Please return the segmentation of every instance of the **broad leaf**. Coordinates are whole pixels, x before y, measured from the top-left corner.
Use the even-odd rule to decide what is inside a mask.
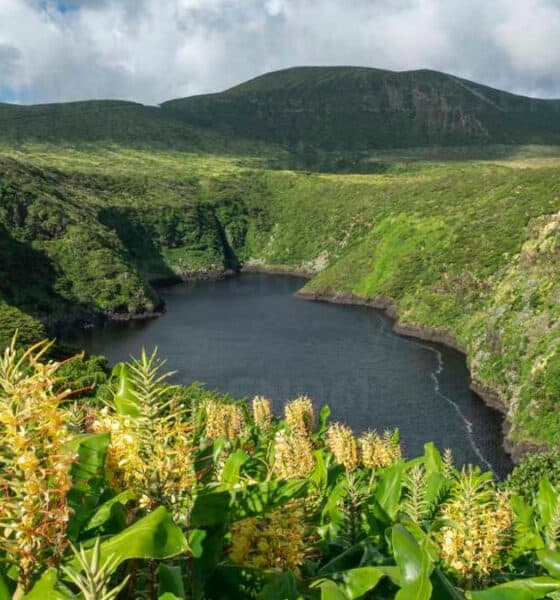
[[[74,598],[73,594],[61,587],[57,587],[57,572],[55,568],[50,568],[44,572],[40,578],[30,591],[23,598],[23,600],[68,600]]]
[[[186,596],[180,567],[167,565],[164,563],[159,564],[158,575],[159,582],[158,591],[158,597],[161,598],[166,595],[184,599]]]
[[[191,515],[191,525],[196,528],[216,527],[245,518],[261,514],[282,506],[292,499],[305,497],[309,483],[306,479],[280,482],[273,481],[250,485],[238,489],[222,491],[215,491],[199,494],[195,500]]]
[[[360,598],[365,594],[375,588],[383,577],[389,576],[394,581],[400,581],[397,567],[373,567],[361,567],[347,571],[341,574],[342,582],[339,586],[343,591],[348,599],[352,600]]]
[[[317,572],[317,576],[323,577],[346,572],[356,568],[382,561],[385,557],[368,540],[363,540],[338,554]]]
[[[331,415],[331,408],[327,405],[323,405],[319,412],[319,423],[318,428],[317,435],[320,436],[325,433],[328,428],[328,420]]]
[[[5,578],[4,575],[0,569],[0,600],[11,600],[12,596],[9,589],[8,583]]]
[[[454,587],[444,574],[437,568],[432,572],[431,580],[433,589],[432,592],[431,600],[465,600],[464,594]]]
[[[435,472],[441,474],[443,467],[443,463],[440,452],[437,449],[433,442],[429,442],[424,445],[424,461],[423,459],[425,470],[428,475]]]
[[[297,600],[300,596],[297,590],[295,578],[290,571],[285,571],[274,575],[263,587],[258,596],[258,600]]]
[[[519,496],[513,496],[510,501],[515,517],[514,522],[515,534],[513,551],[515,556],[519,556],[528,551],[544,547],[544,542],[535,525],[535,510],[530,506]]]
[[[134,388],[129,368],[125,363],[117,363],[112,370],[112,375],[117,379],[117,388],[113,397],[114,407],[117,413],[134,417],[139,416],[140,412],[138,405],[139,401]]]
[[[112,516],[115,506],[119,504],[125,506],[130,501],[135,498],[135,494],[130,490],[126,490],[108,500],[101,505],[89,521],[84,529],[85,532],[92,530],[106,523]]]
[[[473,600],[539,600],[545,597],[552,592],[560,590],[560,581],[547,577],[536,577],[538,578],[522,579],[509,582],[481,591],[471,592],[466,596]]]
[[[237,450],[227,458],[220,479],[222,486],[227,488],[232,487],[238,483],[240,478],[241,467],[250,458],[243,450]]]
[[[375,496],[380,505],[391,519],[395,519],[399,506],[404,480],[404,463],[397,463],[391,467],[384,470],[381,476],[375,492]]]
[[[198,558],[202,555],[203,549],[203,542],[207,534],[206,530],[194,529],[189,532],[188,539],[188,543],[191,549],[192,554],[194,558]]]
[[[68,537],[73,541],[78,540],[81,530],[95,512],[106,485],[104,480],[106,455],[110,441],[110,437],[108,433],[77,436],[73,441],[74,449],[77,454],[77,459],[72,466],[71,472],[72,478],[72,487],[68,494],[68,502],[72,510],[68,526]]]
[[[548,550],[539,550],[537,554],[539,561],[543,567],[551,576],[560,580],[560,552],[556,551]]]
[[[320,590],[320,596],[321,600],[348,600],[347,596],[341,590],[336,583],[330,580],[322,580],[315,583],[312,587]]]
[[[103,564],[112,554],[115,558],[115,568],[123,562],[130,559],[164,559],[171,558],[189,551],[189,545],[182,531],[173,521],[164,507],[159,507],[151,513],[133,524],[125,530],[102,542],[100,548],[100,560]],[[74,566],[79,569],[76,559],[73,560]]]
[[[253,594],[262,589],[271,578],[271,574],[261,569],[250,568],[233,565],[221,565],[211,575],[206,572],[207,579],[203,583],[202,589],[193,594],[193,598],[214,598],[222,600],[235,600],[239,598],[255,597]],[[273,577],[279,573],[275,572],[272,576]]]
[[[315,483],[320,491],[324,493],[326,490],[328,482],[328,472],[325,461],[325,456],[322,450],[317,450],[314,452],[315,462],[315,466],[312,472],[309,476],[309,480]]]
[[[394,556],[400,572],[401,589],[396,596],[396,600],[429,600],[432,592],[432,586],[430,580],[431,562],[427,553],[418,543],[414,537],[402,525],[398,524],[392,528],[392,543]]]
[[[558,506],[558,495],[553,487],[550,483],[547,478],[541,480],[537,497],[537,505],[543,526],[548,527],[552,521]]]

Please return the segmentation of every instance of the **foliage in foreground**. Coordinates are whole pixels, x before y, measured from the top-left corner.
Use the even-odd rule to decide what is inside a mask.
[[[155,353],[114,368],[108,402],[73,390],[59,363],[44,360],[47,342],[19,352],[13,342],[0,359],[0,598],[110,599],[117,598],[284,598],[351,599],[356,598],[518,600],[559,597],[560,591],[560,502],[556,488],[544,477],[528,495],[531,473],[521,472],[506,485],[498,485],[490,475],[470,466],[457,470],[448,451],[442,455],[429,443],[422,457],[404,459],[396,432],[369,432],[358,438],[343,424],[329,424],[326,406],[316,415],[311,401],[303,396],[286,405],[284,420],[273,416],[269,400],[257,396],[250,405],[207,392],[199,386],[181,388],[169,385]]]

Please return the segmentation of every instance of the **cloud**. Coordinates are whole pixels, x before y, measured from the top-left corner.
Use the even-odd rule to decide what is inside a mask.
[[[358,65],[401,70],[430,67],[515,92],[548,97],[560,96],[560,3],[556,0],[493,0],[328,0],[0,0],[0,89],[11,89],[11,96],[23,102],[38,102],[101,98],[121,98],[153,104],[175,97],[224,89],[266,71],[298,65]]]
[[[20,61],[22,57],[21,51],[16,47],[4,44],[0,44],[0,81],[6,79],[17,76],[17,72],[20,65]]]

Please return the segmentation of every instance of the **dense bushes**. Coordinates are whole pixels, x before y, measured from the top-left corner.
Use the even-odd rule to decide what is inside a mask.
[[[520,495],[529,501],[534,500],[538,490],[539,482],[545,477],[558,489],[560,489],[560,456],[557,451],[530,454],[524,458],[520,465],[516,466],[508,479],[507,484]]]
[[[13,344],[0,359],[0,523],[4,537],[0,553],[0,598],[139,598],[389,598],[537,599],[560,591],[559,549],[560,501],[552,483],[528,463],[502,487],[476,468],[455,469],[450,452],[441,454],[429,443],[422,457],[403,458],[396,432],[368,433],[357,439],[345,425],[329,423],[327,407],[317,415],[310,400],[304,396],[287,404],[283,421],[271,414],[269,401],[258,396],[250,405],[204,391],[202,387],[178,388],[171,386],[158,358],[143,352],[140,359],[115,367],[108,392],[84,399],[82,389],[72,391],[69,381],[106,381],[102,362],[96,361],[68,363],[44,362],[48,345],[43,343],[19,353]]]

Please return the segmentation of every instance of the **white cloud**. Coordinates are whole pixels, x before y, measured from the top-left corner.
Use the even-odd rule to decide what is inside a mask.
[[[269,70],[298,65],[361,65],[394,69],[435,68],[517,92],[549,96],[560,95],[560,2],[556,0],[528,0],[524,2],[473,0],[297,0],[0,0],[0,88],[23,101],[51,101],[112,97],[155,103],[183,95],[220,90]]]

